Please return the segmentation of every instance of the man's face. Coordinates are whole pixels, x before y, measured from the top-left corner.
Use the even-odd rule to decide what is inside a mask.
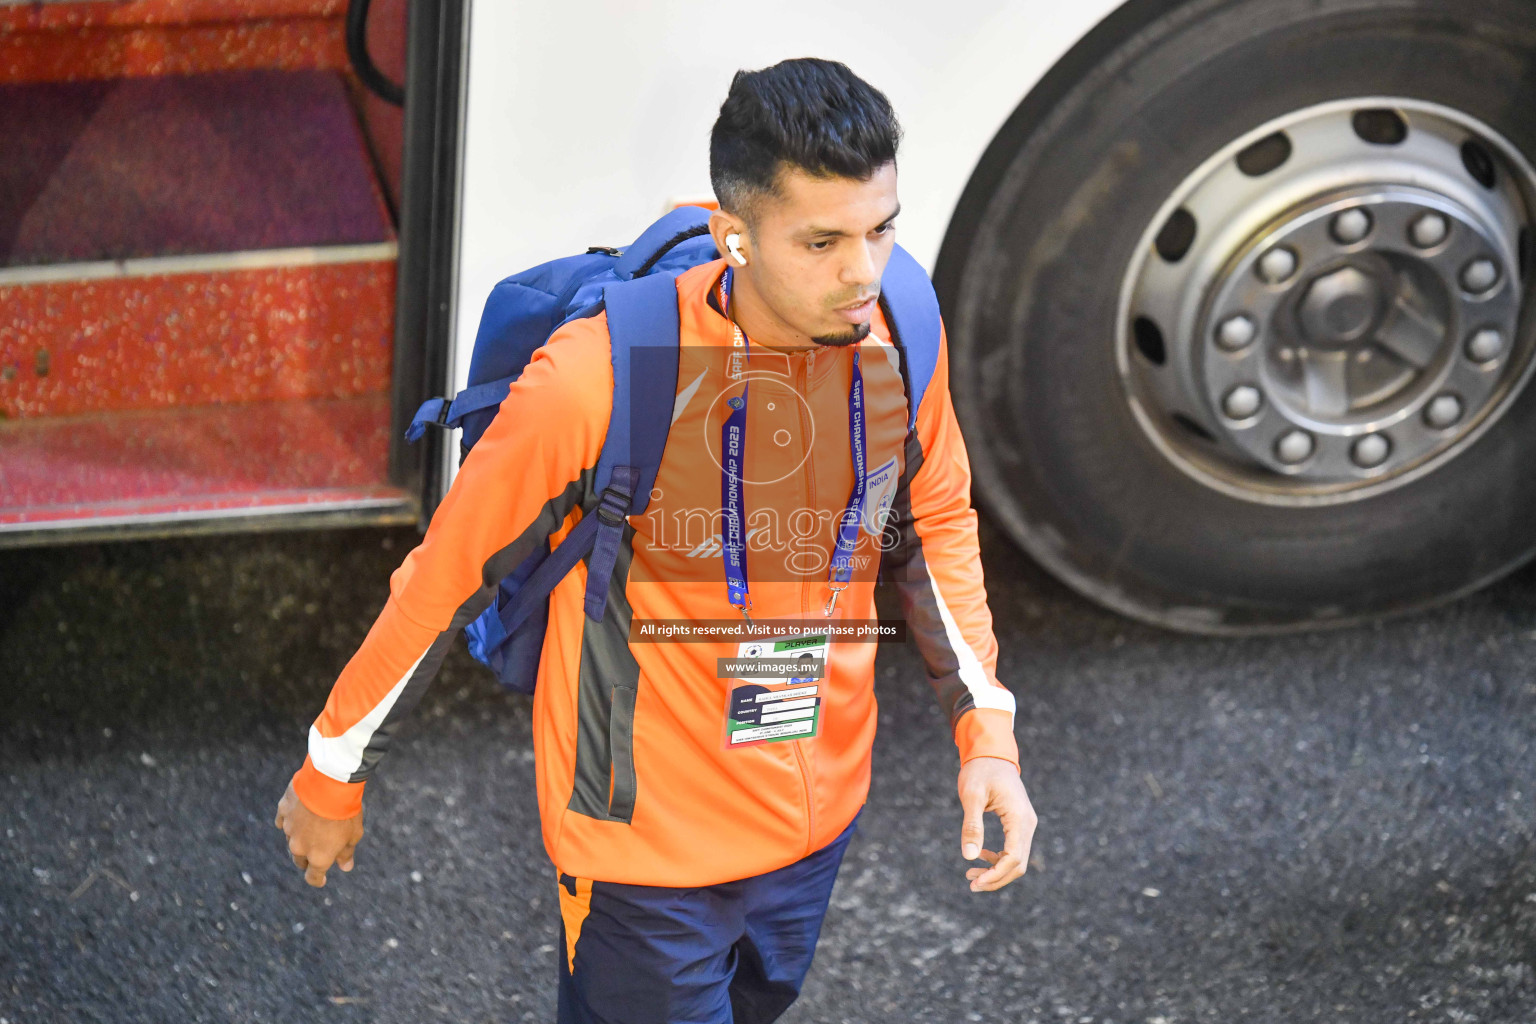
[[[898,212],[896,164],[888,163],[866,181],[842,177],[818,178],[794,167],[781,170],[777,182],[779,195],[761,201],[751,231],[753,284],[763,300],[782,321],[822,345],[846,346],[868,335],[882,276],[894,242],[894,218]]]

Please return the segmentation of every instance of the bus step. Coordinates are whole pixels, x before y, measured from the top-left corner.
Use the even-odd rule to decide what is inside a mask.
[[[414,522],[415,510],[411,497],[386,483],[391,409],[388,396],[377,394],[347,398],[275,401],[3,421],[0,430],[0,547],[25,535],[35,544],[39,532],[77,527],[86,522],[121,534],[136,528],[170,532],[189,521],[241,518],[252,522],[286,513],[331,513],[380,522]]]
[[[0,414],[15,418],[217,402],[347,395],[389,389],[392,351],[395,241],[389,214],[339,74],[257,70],[177,77],[0,86],[0,268]]]

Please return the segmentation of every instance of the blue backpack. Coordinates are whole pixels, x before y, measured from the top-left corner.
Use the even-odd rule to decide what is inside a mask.
[[[675,403],[679,325],[675,279],[681,272],[719,257],[707,227],[709,211],[685,205],[661,217],[623,251],[601,246],[535,267],[497,283],[487,301],[475,341],[466,388],[453,399],[433,398],[422,404],[405,436],[414,443],[430,425],[462,429],[461,460],[485,432],[508,391],[539,347],[565,322],[607,311],[613,363],[613,411],[593,482],[599,499],[552,552],[547,541],[501,581],[495,602],[464,629],[472,655],[492,669],[505,688],[532,694],[547,624],[549,592],[579,561],[590,554],[584,611],[591,620],[601,622],[627,516],[644,514],[662,457]],[[925,270],[897,245],[883,276],[881,302],[899,352],[908,396],[908,431],[915,428],[916,411],[936,366],[941,328],[939,306]]]

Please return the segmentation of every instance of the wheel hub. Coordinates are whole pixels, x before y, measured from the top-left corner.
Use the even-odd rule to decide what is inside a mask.
[[[1306,287],[1298,308],[1302,335],[1312,343],[1333,348],[1348,348],[1374,327],[1382,311],[1382,291],[1371,277],[1356,267],[1346,266],[1316,276]]]

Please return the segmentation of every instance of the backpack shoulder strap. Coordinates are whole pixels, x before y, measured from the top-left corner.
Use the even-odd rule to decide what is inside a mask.
[[[668,435],[676,393],[680,325],[675,275],[659,274],[606,287],[605,296],[614,372],[613,408],[603,451],[598,463],[595,484],[600,491],[611,485],[614,470],[627,466],[637,470],[631,502],[625,514],[642,514],[646,509]]]
[[[942,327],[940,311],[935,291],[925,269],[908,253],[897,244],[893,249],[882,278],[881,301],[893,339],[901,353],[909,391],[909,431],[915,429],[917,412],[937,365]]]
[[[612,353],[614,387],[611,419],[593,483],[603,497],[591,515],[598,521],[589,564],[585,608],[588,618],[599,622],[605,613],[608,590],[625,526],[625,516],[642,514],[648,505],[669,432],[676,391],[680,324],[675,276],[658,274],[606,287],[604,295]]]

